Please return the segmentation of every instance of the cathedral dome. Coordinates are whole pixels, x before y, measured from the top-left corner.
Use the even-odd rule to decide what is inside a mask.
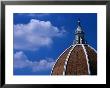
[[[76,34],[76,31],[75,33],[76,37],[75,42],[60,55],[57,60],[52,69],[51,74],[52,75],[96,75],[97,73],[97,53],[95,49],[93,48],[88,44],[87,45],[84,39],[84,32],[82,32]],[[81,28],[80,26],[80,32],[81,31],[82,31]],[[79,28],[80,25],[78,25]]]

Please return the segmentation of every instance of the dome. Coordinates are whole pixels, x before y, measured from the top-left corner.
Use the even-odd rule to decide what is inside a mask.
[[[56,61],[56,62],[53,67],[51,73],[51,75],[97,75],[97,53],[95,49],[90,46],[90,45],[86,43],[84,35],[85,35],[84,31],[82,32],[81,33],[82,29],[80,25],[80,21],[78,21],[78,26],[75,32],[75,40],[72,45],[68,48],[60,55]],[[79,29],[80,27],[80,31]],[[76,32],[77,30],[77,34]]]
[[[97,54],[95,50],[90,46],[87,44],[77,44],[73,45],[68,48],[60,55],[55,64],[53,67],[52,71],[52,75],[96,75],[97,73]]]

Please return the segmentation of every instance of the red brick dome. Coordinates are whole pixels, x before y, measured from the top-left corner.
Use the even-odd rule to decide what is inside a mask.
[[[58,58],[55,64],[52,69],[51,74],[52,75],[96,75],[97,73],[97,54],[95,50],[96,49],[94,49],[88,44],[87,43],[85,40],[84,35],[85,34],[81,27],[80,21],[78,21],[78,26],[75,32],[75,40],[72,45],[63,52]]]
[[[76,44],[74,45],[73,45],[68,48],[60,55],[55,64],[53,67],[52,71],[52,75],[90,75],[88,74],[92,75],[96,75],[97,73],[97,54],[95,50],[90,46],[86,44]]]

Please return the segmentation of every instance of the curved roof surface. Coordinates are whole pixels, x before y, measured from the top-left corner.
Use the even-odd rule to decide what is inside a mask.
[[[97,54],[95,50],[90,46],[86,44],[77,44],[73,45],[66,49],[59,57],[53,67],[51,75],[96,75],[97,73]]]

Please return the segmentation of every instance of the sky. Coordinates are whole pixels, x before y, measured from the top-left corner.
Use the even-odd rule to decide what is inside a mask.
[[[97,14],[95,13],[14,13],[13,16],[13,28],[14,34],[13,32],[14,38],[13,37],[14,42],[14,46],[13,47],[14,51],[13,53],[14,57],[13,59],[14,63],[13,68],[14,70],[13,74],[16,75],[50,75],[51,73],[52,67],[54,64],[59,55],[67,48],[71,45],[72,45],[75,38],[75,36],[74,34],[77,27],[77,23],[78,19],[80,19],[82,28],[84,30],[85,34],[85,38],[88,44],[94,48],[96,51],[97,49]]]

